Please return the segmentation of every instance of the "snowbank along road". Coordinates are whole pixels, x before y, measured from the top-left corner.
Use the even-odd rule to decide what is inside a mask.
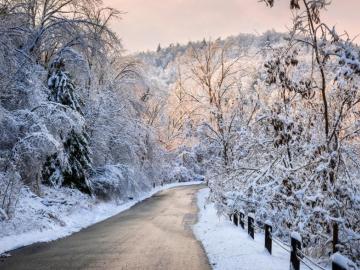
[[[206,255],[200,243],[194,238],[191,227],[197,220],[196,192],[204,186],[187,186],[170,189],[156,194],[152,197],[136,205],[132,208],[107,220],[83,230],[69,237],[48,243],[35,244],[12,252],[12,256],[0,262],[0,269],[32,269],[36,270],[47,269],[139,269],[159,270],[164,269],[195,270],[210,269]]]

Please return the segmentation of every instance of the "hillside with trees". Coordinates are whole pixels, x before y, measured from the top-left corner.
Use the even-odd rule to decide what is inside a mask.
[[[104,6],[98,1],[87,0],[57,1],[25,1],[0,1],[0,191],[0,206],[1,236],[12,235],[15,226],[18,231],[49,228],[53,222],[63,224],[62,217],[87,203],[94,203],[98,200],[125,201],[168,180],[167,173],[168,156],[157,138],[157,132],[145,116],[147,102],[141,96],[148,83],[144,78],[140,64],[132,57],[124,55],[120,39],[109,27],[110,22],[121,17],[121,12]]]
[[[276,228],[275,235],[286,241],[293,230],[301,233],[305,249],[309,256],[326,258],[332,249],[333,225],[338,223],[341,242],[336,248],[354,260],[359,259],[359,224],[360,220],[359,195],[360,183],[357,176],[359,172],[358,125],[360,60],[359,47],[345,34],[341,35],[321,21],[321,14],[328,4],[324,1],[291,1],[291,9],[298,13],[288,34],[268,32],[261,36],[243,35],[221,39],[190,43],[186,46],[172,45],[153,53],[142,54],[141,59],[153,66],[149,69],[155,78],[164,76],[163,83],[169,85],[163,140],[170,149],[187,146],[195,156],[198,164],[204,173],[211,191],[210,198],[217,203],[219,213],[224,214],[242,210],[246,213],[255,213],[259,220],[272,222]],[[272,1],[266,1],[269,6],[277,5]]]

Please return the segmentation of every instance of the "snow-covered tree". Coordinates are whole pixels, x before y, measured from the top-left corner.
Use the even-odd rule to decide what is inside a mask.
[[[68,72],[66,72],[65,67],[64,59],[60,58],[54,61],[50,70],[48,81],[48,86],[51,92],[49,98],[50,101],[56,102],[62,104],[71,108],[77,111],[82,114],[82,106],[81,101],[77,95],[74,83]]]
[[[187,113],[188,124],[193,126],[193,130],[197,132],[201,140],[207,140],[205,144],[214,155],[222,160],[223,166],[227,167],[232,162],[232,149],[235,137],[235,124],[237,116],[237,110],[238,102],[237,95],[239,88],[240,68],[238,64],[240,55],[233,58],[230,57],[231,49],[232,44],[223,44],[219,41],[214,42],[210,41],[203,41],[199,47],[195,46],[190,47],[185,61],[186,71],[179,79],[184,80],[178,82],[178,86],[176,95],[181,103],[179,109]]]
[[[63,145],[63,153],[56,153],[48,157],[44,166],[42,176],[45,182],[50,184],[55,183],[72,187],[75,187],[84,192],[90,193],[87,181],[88,175],[92,169],[90,155],[88,136],[86,132],[85,125],[72,129],[66,134],[62,134],[61,138]],[[65,70],[65,64],[63,59],[57,59],[52,65],[52,69],[48,81],[48,85],[51,92],[49,98],[52,101],[63,105],[82,114],[81,107],[81,100],[77,97],[75,86],[70,76]]]

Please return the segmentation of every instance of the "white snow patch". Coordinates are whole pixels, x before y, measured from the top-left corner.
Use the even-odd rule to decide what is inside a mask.
[[[59,201],[48,201],[33,195],[27,197],[24,203],[29,203],[33,212],[27,212],[26,220],[23,215],[19,220],[11,220],[0,222],[0,255],[11,250],[38,242],[47,242],[68,236],[82,229],[111,217],[124,211],[130,208],[136,204],[150,197],[156,193],[164,190],[180,186],[201,184],[204,182],[198,181],[193,182],[174,183],[156,187],[149,192],[144,193],[134,200],[121,204],[116,204],[113,202],[106,202],[98,203],[95,200],[80,193],[74,192],[67,195],[68,200],[65,205]],[[32,227],[32,224],[23,224],[26,222],[32,222],[37,225]],[[56,208],[56,216],[51,215],[54,213],[52,207]],[[54,206],[49,206],[49,203],[54,203]],[[36,223],[35,219],[42,219]],[[77,201],[82,203],[73,203]]]
[[[226,217],[222,216],[219,217],[213,203],[207,204],[206,200],[209,194],[209,189],[206,188],[199,191],[197,198],[198,207],[200,208],[199,214],[198,223],[194,225],[193,230],[198,240],[201,241],[208,256],[210,263],[215,270],[231,270],[235,269],[240,270],[288,270],[290,265],[290,253],[273,244],[273,255],[270,255],[264,247],[264,235],[256,232],[254,240],[248,236],[247,232],[238,227],[234,226]],[[302,270],[307,268],[302,266]]]
[[[266,219],[265,224],[269,226],[273,226],[271,221],[269,220],[267,220]]]
[[[294,231],[294,232],[291,233],[291,238],[292,238],[300,242],[302,242],[302,238],[300,234],[299,233]]]
[[[334,262],[340,266],[345,269],[351,269],[356,270],[358,269],[355,264],[346,257],[342,255],[338,252],[334,254],[333,254],[331,258],[333,262]]]

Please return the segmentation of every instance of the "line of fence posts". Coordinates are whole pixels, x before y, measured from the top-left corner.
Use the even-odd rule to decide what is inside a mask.
[[[296,270],[300,270],[300,264],[304,256],[303,256],[301,252],[302,246],[302,240],[300,234],[296,233],[292,233],[290,239],[291,239],[290,262],[291,268],[289,269]],[[267,221],[264,223],[265,239],[265,247],[271,255],[272,253],[272,243],[273,239],[272,234],[273,230],[271,222]],[[245,224],[244,220],[246,215],[241,211],[229,215],[230,220],[237,226],[241,226],[245,230]],[[333,239],[332,243],[333,247],[333,254],[338,253],[339,233],[339,228],[337,223],[333,223]],[[255,225],[255,220],[254,216],[251,212],[248,216],[248,233],[250,237],[254,239]],[[332,258],[332,270],[348,270],[348,267],[341,262],[341,260],[336,260]],[[341,256],[339,253],[337,257]]]

